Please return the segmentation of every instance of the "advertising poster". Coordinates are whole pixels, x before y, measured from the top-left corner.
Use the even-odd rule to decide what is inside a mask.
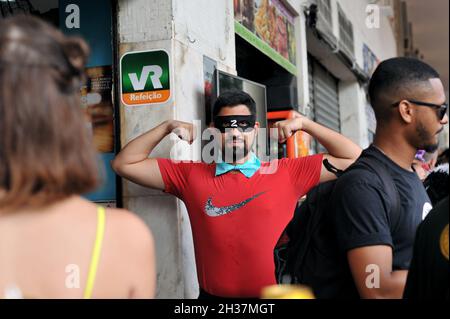
[[[82,107],[86,110],[86,114],[88,122],[91,123],[94,143],[100,153],[105,153],[114,152],[114,137],[113,116],[112,97],[111,93],[112,89],[112,70],[111,66],[101,66],[97,67],[91,67],[86,69],[87,79],[86,86],[82,88]]]
[[[374,71],[379,63],[380,63],[380,61],[376,56],[370,49],[366,44],[363,44],[363,56],[364,70],[367,75],[371,76]]]
[[[206,115],[206,122],[207,126],[212,120],[212,114],[213,100],[215,92],[215,88],[214,87],[215,83],[214,78],[215,71],[217,67],[217,62],[214,60],[204,55],[203,59],[203,63],[204,85],[205,105]]]
[[[261,40],[291,65],[295,65],[296,52],[294,28],[294,17],[282,3],[278,0],[234,0],[234,7],[235,21],[245,28],[249,32]],[[280,62],[274,55],[269,52],[264,52],[277,62]],[[245,35],[241,34],[238,26],[237,33],[247,39]],[[282,66],[287,66],[285,62]]]
[[[95,145],[99,153],[101,185],[95,192],[85,195],[89,199],[95,201],[111,201],[116,199],[116,176],[109,163],[114,157],[114,113],[112,95],[113,78],[112,73],[112,31],[111,2],[107,0],[90,1],[86,0],[59,0],[59,22],[61,31],[66,35],[81,36],[89,45],[91,50],[86,70],[87,80],[81,91],[82,102],[81,106],[86,116],[86,120],[91,131]]]

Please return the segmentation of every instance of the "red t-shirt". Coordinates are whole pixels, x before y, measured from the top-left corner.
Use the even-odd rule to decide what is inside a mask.
[[[198,162],[175,162],[168,159],[158,159],[159,168],[165,184],[165,191],[174,195],[183,200],[187,208],[192,228],[199,285],[204,290],[210,294],[225,297],[259,297],[263,286],[275,284],[273,250],[278,239],[285,227],[292,218],[298,199],[305,194],[319,182],[323,156],[320,154],[302,158],[277,160],[278,167],[274,174],[261,174],[262,169],[270,164],[263,161],[259,170],[249,179],[241,173],[231,172],[215,177],[215,165]]]

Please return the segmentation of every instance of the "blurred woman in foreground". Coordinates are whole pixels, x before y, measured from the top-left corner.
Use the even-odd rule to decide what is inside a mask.
[[[69,38],[45,22],[30,16],[17,16],[0,21],[0,298],[150,298],[154,296],[155,284],[155,267],[153,238],[146,225],[132,213],[119,209],[104,209],[84,199],[79,195],[96,188],[98,176],[96,154],[82,115],[79,92],[84,76],[84,68],[89,49],[83,39]]]

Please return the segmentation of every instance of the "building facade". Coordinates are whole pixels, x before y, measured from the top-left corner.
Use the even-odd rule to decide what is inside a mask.
[[[0,17],[22,12],[37,14],[50,21],[68,34],[79,34],[87,38],[94,55],[88,66],[89,86],[82,88],[84,107],[89,115],[104,169],[101,173],[104,180],[103,187],[87,197],[104,205],[124,207],[136,213],[145,220],[155,236],[157,264],[157,298],[197,298],[198,291],[193,244],[188,215],[184,204],[179,200],[162,192],[147,189],[116,177],[109,166],[109,161],[127,142],[156,126],[164,120],[201,121],[204,128],[207,124],[211,105],[211,86],[217,70],[264,86],[266,95],[263,112],[295,110],[345,135],[364,148],[372,142],[376,126],[375,118],[367,98],[367,85],[371,74],[380,61],[397,56],[410,55],[413,50],[411,28],[407,18],[405,5],[402,1],[340,0],[127,0],[108,1],[29,0],[31,1],[0,1]],[[166,91],[170,91],[169,99],[156,103],[131,103],[125,99],[122,84],[121,64],[124,56],[134,52],[152,52],[168,57]],[[152,156],[200,160],[201,144],[190,146],[179,142],[176,136],[169,136],[153,151]],[[310,153],[320,152],[322,147],[313,141],[308,147]],[[448,127],[444,142],[448,146]]]
[[[331,0],[303,1],[208,1],[158,0],[152,1],[136,0],[132,1],[118,1],[118,38],[120,55],[132,51],[165,49],[171,58],[173,77],[173,94],[170,102],[158,105],[132,107],[120,105],[121,143],[125,143],[166,119],[189,121],[205,118],[205,69],[211,61],[215,68],[265,85],[267,89],[267,110],[294,109],[344,134],[363,147],[368,146],[375,131],[374,117],[366,97],[367,81],[378,62],[397,55],[397,45],[392,18],[386,10],[370,11],[371,1]],[[142,216],[148,223],[156,237],[158,264],[158,297],[196,298],[198,291],[192,240],[188,216],[183,203],[173,197],[142,188],[124,180],[123,185],[123,205]],[[176,140],[169,137],[154,152],[153,156],[168,156]],[[276,25],[270,15],[274,11],[278,12],[276,20],[281,19],[287,30]],[[277,43],[277,34],[287,32],[287,45]],[[312,144],[311,153],[320,151],[320,146]]]

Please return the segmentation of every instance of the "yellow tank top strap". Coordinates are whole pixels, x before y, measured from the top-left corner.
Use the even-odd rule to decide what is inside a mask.
[[[104,236],[105,226],[105,208],[101,206],[98,206],[97,211],[97,224],[96,237],[92,253],[89,269],[87,281],[84,293],[84,299],[91,299],[93,290],[97,273],[98,266],[101,253],[103,240]]]

